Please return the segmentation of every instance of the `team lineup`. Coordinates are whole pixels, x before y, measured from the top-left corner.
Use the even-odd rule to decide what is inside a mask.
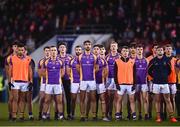
[[[128,114],[127,119],[138,120],[152,120],[152,113],[153,101],[155,102],[156,118],[156,122],[161,122],[166,118],[168,112],[168,117],[171,122],[177,122],[175,115],[175,97],[177,89],[176,86],[177,78],[175,69],[180,67],[180,60],[173,55],[173,47],[169,44],[163,45],[154,44],[152,50],[153,54],[145,59],[143,45],[139,44],[130,47],[126,46],[121,47],[120,53],[118,50],[118,43],[113,40],[110,44],[110,51],[106,56],[106,48],[102,45],[92,45],[91,41],[88,40],[83,42],[83,47],[79,45],[75,47],[75,56],[66,53],[67,51],[67,44],[64,42],[59,43],[58,46],[50,46],[44,47],[44,57],[38,62],[38,74],[41,79],[40,83],[39,98],[39,120],[50,120],[50,108],[54,108],[54,120],[73,120],[78,116],[75,114],[77,103],[77,97],[79,97],[80,115],[80,121],[87,121],[89,118],[89,112],[92,111],[92,121],[98,121],[98,107],[101,106],[101,120],[109,122],[114,118],[118,121],[124,119],[123,112],[123,98],[126,93],[127,95],[127,108]],[[34,74],[35,62],[27,53],[26,47],[20,43],[13,43],[12,48],[13,52],[6,59],[5,64],[6,74],[8,78],[9,90],[9,99],[8,103],[9,115],[9,120],[16,121],[18,117],[22,121],[24,121],[25,106],[27,105],[30,120],[34,120],[32,108],[33,74]],[[53,100],[54,106],[50,106]],[[136,101],[137,103],[137,112],[136,109]],[[114,109],[115,114],[112,113]],[[65,111],[65,105],[66,107],[66,114]]]

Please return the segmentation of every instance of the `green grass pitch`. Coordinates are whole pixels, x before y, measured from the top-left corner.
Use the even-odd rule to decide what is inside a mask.
[[[131,121],[125,120],[119,121],[115,121],[114,119],[110,122],[104,122],[100,120],[99,120],[96,122],[91,121],[91,117],[90,116],[89,121],[84,122],[80,122],[79,119],[80,114],[79,113],[79,106],[77,106],[76,110],[76,114],[77,116],[75,120],[71,121],[56,121],[52,119],[54,118],[53,107],[51,110],[51,120],[49,121],[39,121],[37,120],[38,116],[38,104],[34,104],[33,111],[35,119],[34,121],[29,121],[26,112],[26,119],[24,122],[20,122],[17,120],[16,122],[12,122],[7,120],[8,116],[8,108],[7,104],[3,103],[0,103],[0,126],[180,126],[180,122],[174,123],[169,122],[169,120],[164,121],[161,123],[156,123],[155,121],[155,117],[153,117],[153,120],[145,121],[144,120],[138,121],[140,120],[135,121],[129,120]],[[99,113],[98,115],[100,119],[101,117],[101,112],[99,109]],[[123,116],[125,119],[126,115],[126,111],[124,111]],[[154,113],[153,115],[155,116]]]

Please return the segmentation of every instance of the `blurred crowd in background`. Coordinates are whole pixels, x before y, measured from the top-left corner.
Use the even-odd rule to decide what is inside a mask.
[[[53,35],[61,32],[66,29],[68,25],[74,26],[75,29],[79,28],[83,25],[100,25],[104,24],[112,26],[112,31],[108,31],[113,34],[113,38],[118,42],[120,46],[125,44],[128,45],[133,42],[139,43],[137,42],[143,43],[146,47],[146,51],[150,51],[150,48],[153,42],[164,43],[172,43],[175,49],[177,54],[180,54],[180,41],[179,37],[180,31],[180,8],[178,0],[1,0],[0,3],[0,59],[2,59],[7,55],[9,46],[13,41],[17,39],[26,44],[30,53],[33,51]],[[76,34],[77,31],[73,31],[75,32],[71,34]],[[3,62],[0,65],[3,66]],[[108,47],[108,42],[106,44]]]

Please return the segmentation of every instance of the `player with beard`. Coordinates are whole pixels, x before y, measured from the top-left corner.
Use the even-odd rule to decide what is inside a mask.
[[[169,115],[170,121],[173,122],[177,122],[173,115],[174,115],[173,109],[170,98],[170,92],[168,82],[168,78],[171,72],[171,66],[169,60],[165,55],[164,57],[164,51],[162,46],[158,46],[157,49],[157,57],[153,58],[150,62],[148,68],[148,73],[153,79],[153,92],[155,96],[155,106],[157,115],[156,122],[162,122],[162,118],[160,116],[160,95],[162,94],[164,99],[166,103],[167,108]]]
[[[17,55],[12,56],[10,60],[9,73],[9,77],[8,82],[9,80],[9,86],[11,87],[12,91],[13,100],[12,103],[12,120],[15,121],[17,117],[17,112],[18,110],[20,114],[20,120],[24,120],[25,101],[26,97],[25,97],[27,90],[28,92],[31,87],[32,89],[33,83],[32,72],[31,63],[31,59],[29,56],[25,56],[25,46],[22,44],[18,44],[18,51]],[[19,111],[18,109],[18,101],[19,103]]]
[[[75,112],[76,102],[77,96],[80,90],[80,76],[77,70],[76,65],[77,63],[78,65],[78,58],[80,54],[81,56],[82,52],[82,47],[78,45],[78,46],[75,47],[75,50],[76,56],[75,56],[70,60],[67,71],[69,76],[70,76],[71,82],[71,115],[73,120],[75,117]]]
[[[98,68],[97,62],[97,58],[91,51],[91,49],[92,43],[88,40],[83,42],[85,51],[79,57],[79,64],[77,64],[77,68],[79,73],[80,73],[80,107],[81,117],[80,121],[85,121],[85,102],[86,92],[88,88],[90,91],[91,99],[90,97],[91,102],[92,114],[93,120],[97,120],[96,113],[96,90],[95,73],[97,72]]]

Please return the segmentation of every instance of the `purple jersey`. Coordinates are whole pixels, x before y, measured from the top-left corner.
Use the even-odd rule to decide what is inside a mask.
[[[80,76],[76,68],[76,66],[78,63],[78,58],[76,57],[74,57],[70,62],[69,66],[71,70],[71,79],[73,80],[70,80],[74,83],[80,83]]]
[[[109,71],[108,69],[109,73],[108,78],[114,78],[114,68],[115,60],[120,58],[120,56],[118,52],[115,56],[112,56],[111,52],[110,55],[109,53],[106,57],[106,60],[108,64],[108,67]]]
[[[67,67],[69,63],[72,58],[72,56],[71,56],[67,54],[66,53],[65,57],[61,57],[60,55],[58,56],[60,60],[62,60],[64,62],[65,68],[65,73],[64,78],[67,80],[69,80],[69,76],[68,76],[66,67]]]
[[[80,54],[79,60],[80,66],[80,79],[84,81],[90,81],[95,80],[95,65],[97,62],[96,56],[94,54],[90,53],[90,55],[86,55],[84,52],[81,56]]]
[[[45,57],[41,59],[38,63],[38,69],[44,68],[45,70],[45,65],[44,65],[46,60],[47,60]],[[41,77],[41,83],[45,84],[46,82],[46,78],[45,77]]]
[[[141,59],[136,58],[135,60],[136,72],[136,84],[146,84],[147,76],[147,71],[148,63],[146,59],[145,58]]]
[[[54,61],[50,59],[46,62],[48,63],[45,63],[47,75],[46,74],[47,78],[46,76],[47,82],[47,84],[60,84],[61,82],[61,74],[60,76],[61,68],[62,70],[64,66],[62,61],[58,59],[57,59]]]
[[[104,79],[102,75],[103,75],[103,70],[106,66],[107,68],[107,61],[106,63],[105,59],[98,57],[97,61],[98,60],[99,69],[97,73],[96,74],[96,83],[99,84],[104,83]]]

